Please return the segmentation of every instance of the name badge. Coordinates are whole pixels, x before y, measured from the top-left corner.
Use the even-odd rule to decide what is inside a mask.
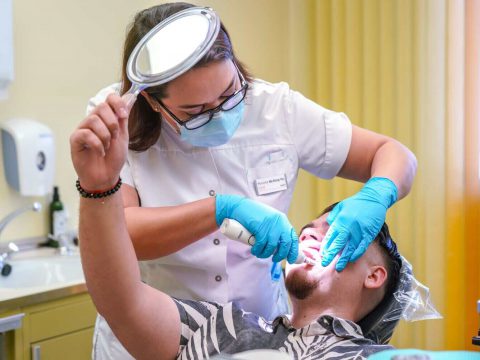
[[[257,179],[254,181],[256,189],[257,195],[263,195],[272,193],[285,190],[288,188],[287,182],[285,173],[284,175],[280,175]]]

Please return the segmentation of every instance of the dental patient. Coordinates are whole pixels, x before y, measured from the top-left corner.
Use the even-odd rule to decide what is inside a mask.
[[[126,158],[128,143],[128,126],[126,118],[121,118],[118,123],[107,123],[112,135],[107,137],[108,130],[78,127],[70,138],[72,162],[78,175],[77,188],[80,193],[79,239],[83,268],[88,289],[98,311],[106,320],[115,335],[129,354],[120,345],[107,349],[97,349],[94,358],[99,359],[182,359],[203,359],[219,354],[233,354],[254,349],[275,349],[297,359],[330,359],[365,358],[370,354],[391,348],[387,345],[380,345],[364,336],[358,323],[371,318],[380,310],[385,296],[390,296],[398,281],[401,260],[385,223],[376,239],[356,262],[348,264],[342,272],[336,272],[334,261],[328,266],[302,264],[287,266],[286,284],[293,308],[292,314],[278,317],[271,323],[253,313],[245,312],[234,303],[222,304],[176,299],[142,282],[135,251],[127,230],[121,193],[119,175]],[[319,260],[328,225],[326,221],[326,213],[301,230],[300,247],[309,258]]]
[[[328,355],[333,358],[364,358],[373,353],[392,348],[387,345],[379,345],[364,337],[357,322],[373,310],[392,289],[398,279],[401,261],[388,232],[388,227],[384,225],[380,233],[361,258],[354,263],[349,263],[343,272],[336,272],[334,261],[327,267],[306,265],[287,265],[286,283],[293,307],[293,314],[279,317],[270,323],[255,314],[244,312],[233,303],[223,305],[205,302],[175,299],[141,282],[135,253],[126,229],[121,196],[117,193],[108,197],[103,203],[95,199],[81,199],[80,216],[80,240],[83,264],[88,288],[98,310],[106,319],[116,336],[133,357],[140,359],[201,359],[220,353],[231,354],[254,349],[277,349],[297,359],[323,359]],[[328,228],[326,217],[331,207],[324,214],[302,229],[300,236],[300,247],[308,257],[319,260],[324,236]],[[110,358],[106,352],[94,355],[97,358]]]

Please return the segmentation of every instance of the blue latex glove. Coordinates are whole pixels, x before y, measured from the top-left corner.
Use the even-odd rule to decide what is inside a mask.
[[[327,218],[330,227],[325,237],[324,242],[325,243],[322,254],[322,266],[328,266],[338,253],[343,251],[336,265],[336,271],[342,271],[346,266],[349,261],[356,261],[366,250],[369,245],[376,237],[385,221],[387,209],[397,201],[397,187],[392,181],[386,178],[375,177],[370,179],[358,193],[342,201],[336,205]]]
[[[241,223],[256,239],[255,243],[250,252],[258,258],[267,258],[273,255],[272,261],[278,262],[286,258],[289,263],[294,263],[298,255],[298,237],[294,229],[288,220],[286,215],[275,209],[264,204],[236,195],[216,195],[216,222],[219,227],[225,218],[234,219]]]

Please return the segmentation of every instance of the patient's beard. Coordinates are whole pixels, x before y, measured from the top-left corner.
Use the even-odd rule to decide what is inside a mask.
[[[298,271],[293,273],[286,277],[285,284],[287,289],[290,295],[300,300],[304,300],[313,293],[313,291],[317,289],[319,283],[319,279],[312,281],[307,278],[304,273]]]

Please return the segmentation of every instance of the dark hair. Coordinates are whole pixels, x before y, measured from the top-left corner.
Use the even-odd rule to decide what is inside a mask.
[[[396,289],[398,285],[402,263],[401,257],[398,251],[396,244],[390,235],[388,225],[384,223],[380,231],[372,243],[378,243],[387,268],[387,282],[386,282],[384,299],[388,298]],[[319,216],[321,216],[333,210],[333,208],[339,203],[334,203],[324,209]]]
[[[149,31],[160,22],[172,15],[182,10],[195,6],[195,5],[183,2],[178,2],[174,3],[168,3],[151,7],[141,11],[136,14],[133,21],[129,26],[124,44],[122,74],[122,83],[121,94],[125,94],[131,86],[131,83],[126,73],[126,66],[130,55],[136,45],[143,37]],[[138,96],[137,100],[131,110],[129,117],[129,149],[140,152],[148,149],[157,141],[160,135],[161,127],[161,115],[153,110],[143,96]],[[230,59],[234,61],[240,71],[248,82],[252,81],[252,77],[245,67],[235,56],[229,35],[222,22],[221,27],[218,35],[212,46],[205,56],[196,63],[193,68],[204,66],[212,62],[226,60]],[[154,93],[156,97],[160,99],[166,97],[169,83],[149,88],[149,92]]]

